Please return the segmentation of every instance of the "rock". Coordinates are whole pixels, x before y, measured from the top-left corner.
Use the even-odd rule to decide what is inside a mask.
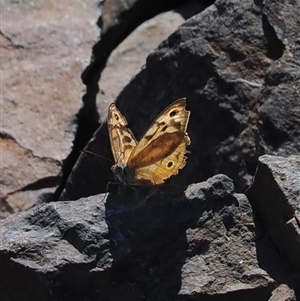
[[[246,193],[255,213],[264,225],[268,234],[278,249],[290,262],[294,268],[300,271],[300,243],[299,239],[300,235],[300,212],[299,208],[300,194],[300,156],[291,156],[287,158],[276,156],[265,155],[259,158],[259,162],[253,184]]]
[[[64,200],[36,206],[26,212],[12,215],[0,222],[1,300],[126,300],[257,300],[296,300],[300,293],[299,254],[299,157],[287,157],[261,156],[253,186],[246,192],[254,211],[242,193],[251,183],[259,155],[266,153],[284,156],[299,153],[299,30],[297,26],[299,3],[293,3],[293,9],[286,3],[221,0],[192,7],[185,4],[178,10],[184,18],[194,15],[158,46],[146,59],[146,64],[117,97],[116,104],[128,120],[130,127],[139,139],[159,112],[177,98],[185,96],[192,113],[188,131],[192,141],[187,166],[163,186],[131,189],[117,184],[107,184],[114,179],[110,170],[111,162],[83,152],[73,167],[80,149],[90,138],[98,124],[102,104],[112,100],[128,79],[106,94],[104,82],[100,82],[101,94],[97,97],[99,77],[103,75],[111,52],[139,24],[158,13],[187,1],[167,1],[161,2],[130,0],[120,1],[108,0],[102,3],[103,13],[100,19],[101,37],[93,50],[93,59],[82,75],[86,88],[81,110],[75,100],[81,89],[79,83],[67,84],[71,73],[77,75],[83,64],[73,65],[75,51],[80,60],[91,43],[92,37],[81,30],[84,4],[78,2],[80,21],[67,18],[69,10],[46,5],[56,20],[41,12],[44,3],[20,3],[29,11],[15,10],[15,2],[5,7],[5,23],[1,33],[9,59],[4,65],[5,74],[4,111],[5,122],[1,134],[4,163],[2,183],[3,216],[59,195],[72,168],[72,172],[60,199]],[[86,147],[99,155],[112,160],[106,126],[104,122]],[[148,22],[166,22],[166,14]],[[128,70],[116,62],[120,74]],[[47,86],[43,89],[38,81],[41,77]],[[36,27],[32,26],[32,16],[38,20]],[[154,38],[163,39],[156,30]],[[58,56],[61,66],[54,65]],[[52,93],[58,85],[60,93]],[[139,50],[130,55],[137,58]],[[108,189],[110,194],[98,194]],[[59,96],[64,95],[63,106]],[[45,111],[40,103],[47,104]],[[36,44],[44,51],[36,50]],[[46,38],[38,43],[41,36]]]
[[[296,297],[294,291],[290,289],[287,285],[282,284],[273,291],[272,294],[271,299],[270,297],[269,301],[296,301]]]
[[[219,298],[226,300],[266,300],[271,296],[275,283],[271,276],[259,265],[256,255],[256,246],[255,227],[252,210],[245,195],[234,193],[231,179],[224,175],[218,175],[203,183],[198,183],[188,187],[184,194],[181,187],[166,187],[159,189],[147,188],[140,191],[129,191],[118,194],[99,195],[70,202],[58,202],[40,205],[20,214],[10,216],[0,224],[1,234],[0,258],[2,265],[1,293],[3,300],[142,300],[189,300]]]
[[[110,55],[105,68],[102,73],[100,78],[99,85],[101,88],[101,93],[98,94],[97,108],[102,120],[106,120],[108,105],[113,102],[114,102],[120,92],[140,70],[143,66],[149,53],[155,49],[159,43],[165,39],[179,27],[184,21],[183,17],[178,12],[170,11],[158,15],[145,22],[130,34]]]
[[[256,169],[258,157],[265,153],[280,155],[297,154],[300,149],[300,121],[297,113],[300,109],[298,100],[300,88],[298,59],[299,53],[297,18],[297,5],[292,11],[288,5],[283,7],[273,0],[260,3],[247,0],[241,1],[234,0],[228,1],[218,0],[208,8],[189,19],[164,41],[148,56],[145,66],[122,91],[117,98],[116,104],[128,121],[129,126],[139,140],[155,117],[171,102],[183,96],[187,97],[187,108],[192,111],[188,131],[192,141],[186,167],[177,176],[170,179],[169,184],[188,184],[202,181],[215,174],[222,173],[232,178],[238,192],[244,192],[250,185]],[[87,149],[108,159],[98,158],[89,154],[82,154],[72,172],[60,199],[70,200],[106,191],[107,183],[115,181],[110,169],[112,158],[106,124],[102,124],[89,143]],[[98,87],[98,79],[103,70],[104,41],[108,41],[111,31],[106,31],[106,38],[99,42],[94,49],[95,59],[82,75],[87,88],[86,105],[94,106]],[[100,95],[100,101],[106,97]],[[117,38],[111,33],[111,38]]]
[[[1,170],[1,200],[0,204],[1,212],[1,218],[5,217],[10,213],[26,210],[36,203],[39,198],[47,192],[51,193],[59,181],[59,174],[61,170],[61,165],[59,160],[56,160],[50,157],[40,157],[36,155],[31,151],[27,150],[19,144],[16,140],[11,137],[5,135],[0,138],[0,143],[2,159]]]
[[[109,281],[108,267],[112,265],[109,253],[109,243],[108,230],[105,220],[105,211],[104,204],[101,200],[102,196],[97,196],[75,202],[60,202],[41,205],[18,215],[12,215],[1,222],[1,259],[3,275],[1,282],[1,300],[58,300],[70,300],[67,296],[74,294],[74,300],[79,300],[76,294],[82,294],[83,288],[95,281],[94,288],[99,288]],[[101,263],[97,266],[97,258],[101,258]]]
[[[185,19],[194,15],[206,8],[206,5],[196,1],[192,1],[174,10],[161,13],[144,22],[139,26],[114,49],[108,58],[106,65],[103,71],[99,82],[100,92],[97,96],[97,108],[102,120],[106,119],[108,105],[116,100],[118,95],[136,74],[142,69],[145,64],[147,56],[164,40],[171,34],[183,23]],[[99,42],[100,48],[109,46],[114,47],[109,43],[103,44],[102,40],[109,34],[110,40],[119,39],[120,30],[116,31],[117,26],[123,28],[125,23],[131,24],[135,16],[128,15],[121,17],[127,7],[120,2],[118,6],[114,5],[112,8],[110,1],[103,2],[103,12],[102,17],[103,21],[102,28],[102,37]],[[149,2],[149,9],[153,9],[153,2]],[[108,28],[112,28],[114,32],[109,32]],[[99,52],[96,52],[95,57],[99,57]],[[89,89],[89,82],[87,82],[87,89]],[[143,6],[147,5],[145,0]],[[165,5],[161,1],[161,6]],[[117,24],[117,20],[122,24]],[[173,5],[177,4],[174,1]],[[140,1],[134,1],[137,3]]]
[[[300,120],[299,116],[300,108],[299,98],[300,94],[300,81],[299,67],[296,67],[295,63],[300,57],[299,50],[300,46],[299,37],[294,30],[294,19],[298,14],[287,6],[280,6],[274,5],[272,1],[268,1],[264,9],[265,16],[263,18],[264,27],[268,32],[269,43],[268,52],[275,60],[268,70],[265,77],[265,88],[262,92],[259,110],[258,109],[260,124],[259,122],[260,133],[263,137],[263,143],[266,153],[282,156],[286,156],[299,153],[300,149],[299,135],[300,133]],[[281,19],[284,18],[285,30],[281,29]]]
[[[81,105],[80,99],[82,88],[80,80],[80,75],[90,56],[90,49],[97,35],[95,29],[89,21],[96,18],[98,13],[91,4],[88,6],[80,1],[73,1],[71,6],[68,2],[40,1],[4,1],[5,5],[1,5],[1,55],[5,58],[1,63],[1,83],[3,88],[1,92],[1,128],[0,133],[2,157],[1,174],[1,205],[2,217],[6,217],[10,213],[24,210],[36,203],[41,199],[53,200],[53,195],[60,183],[63,167],[73,147],[77,126],[75,117]]]

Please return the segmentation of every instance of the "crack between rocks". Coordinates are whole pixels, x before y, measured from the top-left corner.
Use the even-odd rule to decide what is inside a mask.
[[[262,26],[265,38],[266,38],[267,44],[267,57],[273,60],[277,60],[281,58],[282,57],[285,50],[285,46],[278,36],[274,28],[271,24],[268,19],[268,17],[266,14],[262,14]]]
[[[88,113],[84,105],[80,110],[76,116],[77,129],[75,135],[73,142],[73,147],[71,151],[67,157],[63,162],[61,170],[61,174],[62,174],[60,182],[54,194],[54,199],[59,199],[61,194],[65,187],[68,179],[76,162],[78,159],[81,152],[89,142],[92,136],[97,129],[100,125],[100,123],[96,121],[99,117],[98,112],[96,106],[90,108]],[[96,116],[95,118],[91,118],[89,113]]]
[[[21,44],[17,43],[12,40],[12,38],[7,35],[1,30],[0,31],[0,35],[4,37],[14,48],[21,49],[25,49],[25,46]]]

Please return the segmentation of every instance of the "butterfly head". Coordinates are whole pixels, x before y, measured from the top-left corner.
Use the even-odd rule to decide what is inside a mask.
[[[129,185],[131,184],[131,180],[133,177],[133,171],[128,167],[126,163],[119,163],[121,164],[116,164],[111,167],[111,169],[119,181],[125,184]]]

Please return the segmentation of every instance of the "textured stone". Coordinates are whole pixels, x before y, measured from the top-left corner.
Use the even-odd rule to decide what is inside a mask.
[[[291,289],[286,285],[282,284],[273,291],[272,294],[271,299],[270,297],[269,301],[296,301],[296,297],[294,291]]]
[[[238,192],[244,192],[250,185],[255,172],[258,157],[265,153],[282,155],[299,153],[300,148],[299,133],[299,93],[300,89],[298,56],[300,52],[297,37],[298,33],[296,8],[299,3],[295,3],[295,9],[291,10],[288,4],[283,5],[273,1],[259,2],[247,1],[225,1],[221,0],[189,19],[164,41],[148,57],[144,67],[119,94],[116,104],[128,121],[130,128],[139,140],[157,115],[170,103],[180,97],[187,96],[187,108],[192,111],[188,131],[191,138],[190,152],[186,167],[177,176],[170,179],[169,184],[188,184],[202,181],[213,175],[220,173],[230,175]],[[82,154],[72,172],[61,198],[66,199],[73,199],[106,191],[107,183],[114,181],[110,168],[112,162],[87,154]],[[103,124],[86,147],[91,151],[112,160],[106,124]],[[91,81],[88,89],[96,91],[95,77],[102,72],[100,55],[86,70],[83,76],[86,82]],[[101,49],[99,42],[93,51]],[[89,94],[91,105],[93,97]],[[100,99],[106,98],[100,95]]]
[[[41,0],[33,1],[9,1],[3,0],[1,4],[1,77],[1,127],[0,131],[2,164],[1,169],[1,197],[2,217],[6,217],[8,213],[26,209],[37,202],[41,198],[45,198],[45,189],[49,200],[53,199],[53,194],[60,182],[63,164],[72,150],[76,129],[75,117],[81,105],[80,100],[83,85],[80,81],[80,75],[90,56],[90,49],[97,36],[96,29],[90,22],[93,18],[95,23],[99,11],[95,10],[96,2],[92,2],[88,5],[80,1],[63,1],[57,2]],[[32,199],[32,190],[36,197]],[[47,192],[52,192],[52,196]]]
[[[2,211],[13,212],[52,198],[59,181],[62,190],[69,171],[74,168],[61,198],[73,201],[40,205],[24,213],[12,215],[0,223],[1,300],[87,300],[122,300],[126,301],[153,300],[225,300],[262,301],[275,299],[292,300],[300,296],[299,251],[299,163],[297,157],[261,157],[253,186],[247,193],[253,207],[253,211],[245,195],[235,193],[249,187],[260,154],[290,155],[299,153],[299,54],[298,3],[267,1],[217,1],[209,7],[209,2],[188,8],[186,4],[177,10],[187,21],[165,40],[147,58],[144,66],[119,95],[116,102],[138,139],[161,110],[176,98],[186,96],[192,113],[188,131],[192,141],[187,166],[163,186],[131,189],[122,185],[106,183],[113,180],[109,161],[83,153],[73,167],[74,161],[98,125],[100,107],[95,107],[100,78],[111,53],[122,40],[140,24],[154,15],[185,1],[109,0],[101,2],[104,11],[98,22],[101,28],[101,37],[93,49],[93,58],[82,76],[86,89],[81,110],[77,114],[77,133],[71,117],[78,111],[78,82],[68,86],[69,74],[77,74],[83,61],[68,69],[68,62],[74,62],[74,51],[80,58],[92,39],[81,30],[85,3],[74,2],[79,11],[70,10],[80,18],[73,24],[61,3],[57,11],[49,2],[11,2],[5,6],[6,22],[1,33],[7,57],[15,57],[15,65],[5,62],[5,86],[19,97],[5,93],[5,128],[1,133],[4,166]],[[105,122],[94,135],[87,147],[96,153],[112,159]],[[57,66],[49,51],[60,49],[58,45],[67,45],[67,50],[58,55],[61,65]],[[40,10],[45,7],[60,18],[55,22]],[[14,76],[20,72],[22,93],[13,91],[18,82]],[[108,190],[112,192],[74,201],[81,197],[99,193]],[[98,97],[98,103],[105,104],[104,89]],[[37,81],[41,79],[48,85],[42,91]],[[33,16],[38,19],[38,30],[32,27]],[[36,37],[45,37],[39,49]],[[21,165],[37,170],[28,173]],[[19,24],[19,32],[12,31],[14,24]],[[62,161],[65,170],[60,181]],[[59,97],[65,90],[63,104]],[[53,132],[54,141],[46,139]],[[36,126],[29,132],[27,124]],[[73,147],[67,161],[63,160]],[[34,52],[24,55],[27,48]],[[158,20],[162,22],[165,15],[161,15]],[[64,29],[71,24],[71,30]],[[26,207],[21,204],[26,199]]]
[[[300,156],[291,156],[286,158],[275,156],[265,155],[259,158],[259,162],[253,184],[246,193],[255,212],[265,226],[268,234],[279,250],[283,254],[287,257],[292,265],[298,270],[300,270],[300,243],[299,239],[300,235]]]
[[[270,296],[275,283],[268,273],[260,267],[256,257],[256,245],[255,228],[251,207],[244,195],[235,193],[230,189],[220,189],[220,187],[232,187],[232,180],[224,175],[218,175],[203,183],[198,183],[191,187],[184,193],[181,187],[142,188],[135,191],[119,187],[120,193],[111,193],[68,202],[59,202],[41,205],[26,212],[10,216],[0,224],[1,233],[0,258],[2,265],[3,276],[0,287],[3,300],[37,300],[36,296],[45,300],[191,300],[227,297],[231,300],[260,300],[267,300]],[[34,282],[35,290],[29,284]],[[15,284],[11,285],[12,278]]]
[[[94,285],[95,289],[109,281],[110,275],[104,272],[111,264],[109,253],[108,229],[105,220],[105,210],[102,195],[88,199],[75,202],[63,202],[53,203],[37,206],[27,212],[9,216],[1,224],[1,267],[3,274],[1,281],[1,300],[71,300],[67,297],[75,291],[74,300],[82,300],[84,286]],[[101,258],[101,264],[97,265],[97,258]]]
[[[178,28],[184,21],[183,17],[179,13],[173,12],[167,12],[158,15],[148,21],[145,22],[134,31],[112,52],[102,73],[99,85],[102,91],[98,95],[97,107],[102,120],[106,119],[108,105],[113,102],[114,102],[120,92],[140,70],[143,66],[149,53],[155,49],[159,44]]]

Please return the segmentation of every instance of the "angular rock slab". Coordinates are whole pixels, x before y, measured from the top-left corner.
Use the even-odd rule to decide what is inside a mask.
[[[195,300],[212,297],[221,298],[225,296],[231,300],[267,300],[274,286],[274,281],[258,264],[256,257],[255,229],[251,207],[244,195],[234,193],[233,181],[224,175],[217,175],[204,182],[191,185],[183,192],[183,187],[169,187],[149,188],[125,191],[123,187],[118,187],[121,193],[111,193],[107,195],[99,195],[76,201],[52,203],[35,207],[27,212],[11,216],[1,223],[1,242],[0,259],[3,266],[3,278],[0,289],[6,300],[25,298],[29,300],[154,300]]]
[[[80,101],[82,86],[80,75],[90,55],[90,49],[97,36],[96,27],[88,21],[94,18],[94,24],[97,18],[96,1],[90,1],[89,5],[77,0],[70,3],[64,1],[60,2],[52,1],[9,1],[1,2],[1,59],[1,93],[0,97],[1,115],[0,142],[1,146],[0,205],[0,217],[4,218],[11,213],[25,210],[44,199],[53,200],[53,195],[61,180],[61,173],[66,159],[72,150],[77,128],[76,115],[81,105]]]
[[[191,141],[189,158],[185,167],[176,177],[172,177],[169,183],[176,184],[199,182],[213,175],[221,173],[226,174],[234,180],[237,191],[243,192],[250,186],[256,169],[258,157],[265,153],[284,155],[298,154],[300,149],[299,93],[300,89],[299,46],[299,27],[298,23],[300,6],[299,2],[295,2],[292,10],[288,2],[283,3],[268,0],[263,2],[247,0],[217,0],[208,8],[189,19],[164,41],[148,56],[145,66],[120,93],[116,101],[118,107],[127,120],[130,128],[139,140],[158,114],[171,102],[181,97],[187,97],[187,107],[191,114],[188,130]],[[105,191],[107,182],[114,180],[110,169],[111,163],[95,156],[82,154],[68,181],[62,199],[71,200]],[[88,145],[88,150],[112,159],[106,125],[102,125]],[[91,86],[95,85],[95,78],[101,71],[98,58],[86,74],[85,83],[91,81]]]
[[[246,193],[252,206],[254,211],[260,219],[265,224],[268,233],[274,243],[283,255],[287,257],[291,264],[298,270],[300,270],[300,156],[291,156],[286,158],[276,156],[265,155],[259,158],[259,162],[253,184]]]
[[[1,295],[4,300],[11,300],[10,298],[17,300],[67,300],[72,294],[82,296],[85,287],[92,285],[93,280],[97,282],[97,286],[101,287],[104,283],[109,282],[109,275],[105,271],[110,269],[105,265],[111,265],[109,250],[108,230],[105,220],[105,210],[102,196],[96,196],[74,202],[60,202],[37,206],[29,211],[10,216],[1,222],[1,259],[3,275],[1,282]],[[97,267],[98,257],[101,258],[101,264]],[[75,298],[72,300],[80,300]]]
[[[272,294],[271,299],[270,297],[269,301],[297,301],[296,296],[294,291],[290,289],[287,285],[282,284],[273,291]]]
[[[110,55],[105,68],[101,74],[99,84],[102,93],[97,95],[98,100],[97,105],[99,114],[102,120],[105,120],[107,116],[107,109],[109,104],[115,101],[118,95],[123,89],[143,66],[149,53],[155,49],[159,43],[165,39],[179,27],[184,21],[183,17],[179,14],[173,11],[169,11],[158,15],[144,23],[133,31]]]

